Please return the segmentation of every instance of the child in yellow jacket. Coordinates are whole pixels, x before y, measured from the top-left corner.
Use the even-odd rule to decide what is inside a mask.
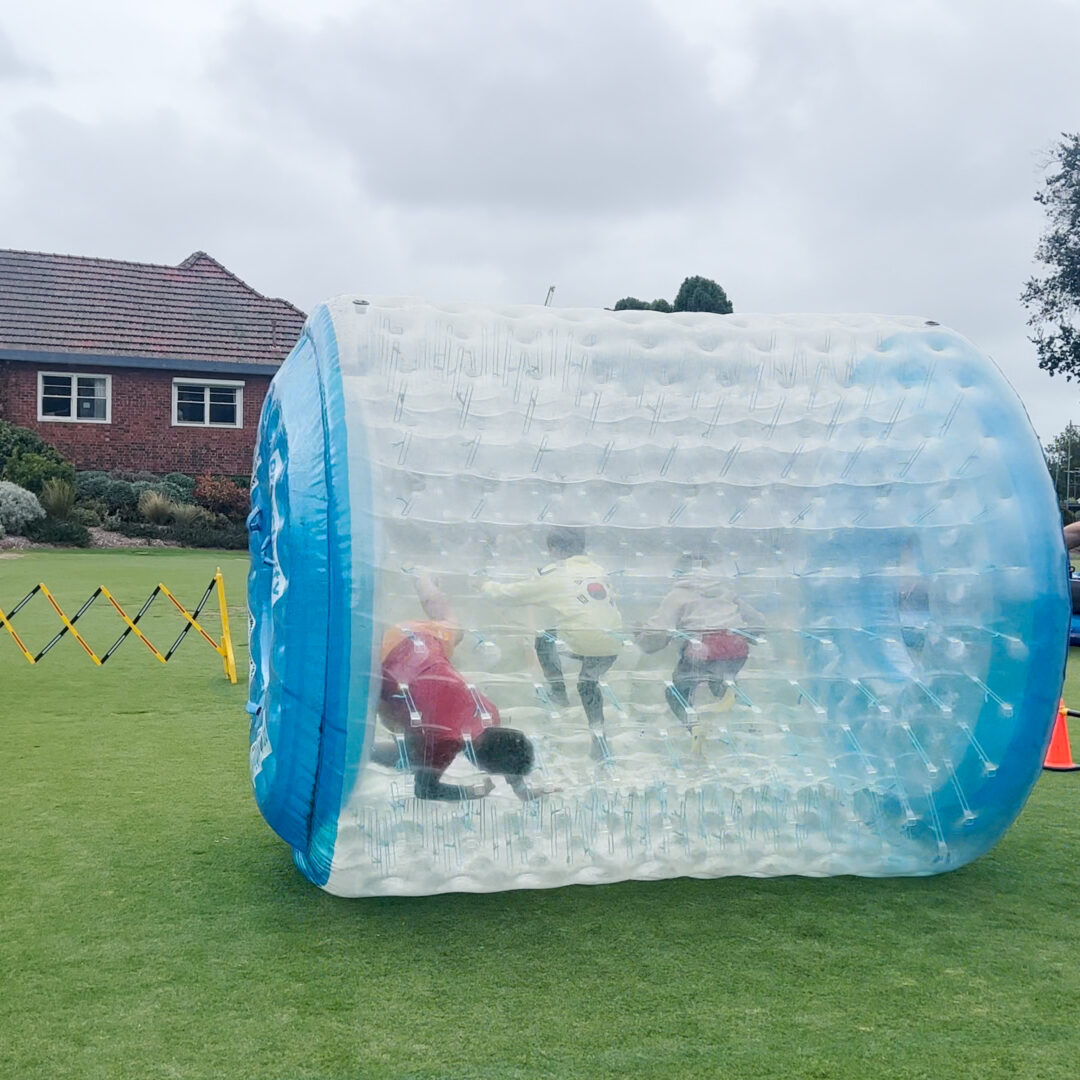
[[[602,730],[604,721],[603,698],[598,682],[615,662],[621,643],[621,619],[605,570],[586,554],[584,529],[557,526],[547,535],[547,547],[554,561],[538,569],[536,577],[510,584],[485,583],[482,588],[485,595],[522,604],[535,604],[553,609],[557,620],[555,628],[540,633],[535,640],[537,658],[550,687],[552,698],[558,705],[569,706],[565,680],[557,649],[559,637],[569,646],[573,658],[582,662],[577,687],[590,727],[596,732]]]

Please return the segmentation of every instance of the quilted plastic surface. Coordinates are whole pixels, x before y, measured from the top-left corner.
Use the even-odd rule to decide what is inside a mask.
[[[991,848],[1018,813],[1039,772],[1062,683],[1069,613],[1065,556],[1053,491],[1038,444],[1019,402],[994,365],[954,332],[918,318],[705,315],[363,301],[345,296],[318,308],[273,384],[263,413],[252,493],[251,769],[258,806],[310,879],[333,892],[353,896],[535,887],[680,875],[927,874],[955,868]],[[484,797],[435,799],[413,776],[442,717],[424,715],[396,672],[379,720],[383,644],[415,633],[428,574],[438,581],[439,617],[465,632],[447,663],[475,702],[475,715],[459,717],[439,791]],[[606,604],[600,621],[562,606],[543,578],[574,567],[544,547],[554,525],[582,530],[587,559],[580,596]],[[525,733],[534,756],[525,794],[480,762],[469,739],[493,724]],[[413,728],[385,719],[395,694]]]

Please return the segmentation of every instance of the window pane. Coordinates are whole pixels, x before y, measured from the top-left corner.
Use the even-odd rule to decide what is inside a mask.
[[[205,386],[177,385],[177,421],[184,423],[197,423],[202,424],[206,422],[205,396],[206,390]]]
[[[41,379],[42,390],[41,401],[41,412],[42,416],[63,417],[71,417],[71,403],[72,381],[71,377],[51,375],[43,375]]]
[[[235,403],[223,404],[217,404],[211,401],[210,410],[210,423],[231,426],[236,426],[236,407]]]
[[[91,419],[104,420],[106,416],[106,378],[99,378],[79,377],[77,381],[77,414],[80,419]]]
[[[177,418],[179,422],[186,423],[205,423],[205,408],[201,399],[197,402],[178,402],[177,411]]]
[[[77,395],[80,397],[105,397],[105,378],[83,377],[77,378]]]
[[[71,392],[71,377],[65,376],[43,375],[42,380],[43,394],[49,396],[70,396]]]
[[[210,423],[231,426],[236,426],[237,418],[237,387],[216,387],[210,386],[209,391],[209,413]]]

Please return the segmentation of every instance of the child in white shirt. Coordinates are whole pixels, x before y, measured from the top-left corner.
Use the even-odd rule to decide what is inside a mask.
[[[760,627],[765,619],[755,608],[737,595],[727,580],[709,572],[709,560],[701,554],[685,553],[677,563],[678,583],[665,597],[657,611],[635,636],[635,642],[646,653],[659,652],[675,637],[679,642],[679,657],[666,691],[667,703],[678,720],[688,726],[687,704],[692,706],[695,690],[706,683],[717,701],[727,694],[727,685],[743,667],[749,655],[748,636],[737,631],[747,625],[747,618]]]

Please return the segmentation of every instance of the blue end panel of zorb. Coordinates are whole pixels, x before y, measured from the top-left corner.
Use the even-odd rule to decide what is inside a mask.
[[[1017,816],[1039,773],[1062,685],[1070,607],[1059,515],[1041,451],[1018,399],[993,364],[957,334],[921,319],[868,316],[729,316],[363,301],[342,297],[318,309],[273,384],[263,412],[252,491],[251,771],[258,805],[308,878],[334,893],[354,896],[491,890],[691,875],[921,875],[953,870],[990,849]],[[464,631],[441,674],[444,696],[381,665],[381,645],[442,649],[426,622],[439,619]],[[521,731],[533,749],[533,770],[514,786],[474,748],[490,726]],[[437,757],[442,783],[489,793],[463,801],[432,800],[411,770]],[[545,547],[554,528],[584,544],[587,558],[561,564]],[[399,709],[378,707],[384,669]]]
[[[298,865],[316,884],[326,883],[332,861],[343,794],[352,788],[359,755],[349,738],[362,744],[370,665],[373,556],[369,529],[359,528],[350,513],[348,445],[353,441],[363,448],[363,431],[349,437],[334,328],[325,307],[312,314],[298,343],[274,379],[262,413],[253,473],[250,536],[249,608],[252,616],[249,712],[252,716],[250,766],[257,803],[270,826],[292,845]],[[360,702],[358,722],[350,695],[355,691]],[[350,652],[355,646],[365,657],[356,665]],[[354,617],[357,606],[368,613],[367,619]]]

